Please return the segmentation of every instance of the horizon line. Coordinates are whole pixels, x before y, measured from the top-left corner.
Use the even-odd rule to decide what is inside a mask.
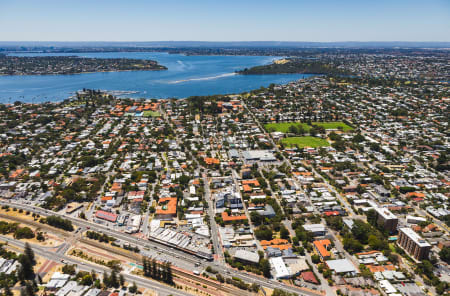
[[[416,40],[412,41],[408,40],[393,40],[395,41],[379,40],[364,41],[354,40],[332,41],[296,41],[274,40],[235,40],[227,41],[215,40],[211,41],[201,40],[0,40],[0,42],[17,42],[15,43],[24,42],[109,42],[113,43],[128,42],[166,42],[199,42],[212,43],[219,42],[223,43],[244,42],[274,42],[297,43],[373,43],[377,42],[390,43],[401,43],[399,42],[408,43],[450,43],[450,41],[424,41]]]

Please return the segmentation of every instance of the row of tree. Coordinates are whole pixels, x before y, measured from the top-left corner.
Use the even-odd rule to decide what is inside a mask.
[[[157,280],[162,281],[169,284],[173,284],[173,274],[170,262],[163,263],[159,263],[154,259],[149,259],[144,257],[143,262],[143,270],[144,274],[146,277],[150,277]]]
[[[62,218],[57,216],[49,216],[46,218],[41,218],[39,221],[40,223],[47,224],[54,227],[62,229],[68,231],[72,231],[75,229],[74,228],[71,221],[67,219]]]

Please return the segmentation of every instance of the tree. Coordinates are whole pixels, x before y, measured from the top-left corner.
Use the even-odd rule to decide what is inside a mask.
[[[349,235],[345,237],[344,236],[343,244],[345,249],[351,253],[354,253],[359,252],[363,249],[363,245],[357,240],[350,235]]]
[[[45,237],[42,232],[38,232],[36,238],[37,240],[43,242],[41,241],[45,241]]]
[[[325,218],[327,225],[331,227],[333,229],[338,231],[342,230],[342,229],[344,225],[343,220],[341,216],[330,216]]]
[[[441,259],[442,260],[448,264],[450,264],[450,247],[444,247],[439,253],[439,255]]]
[[[289,237],[289,232],[287,228],[283,225],[282,224],[280,231],[280,237],[283,239],[288,239]]]
[[[377,224],[377,214],[375,210],[374,209],[370,209],[366,214],[368,223],[372,225],[372,226],[376,226]]]
[[[132,293],[136,293],[138,289],[135,282],[132,283],[134,284],[130,287],[129,288],[129,292]]]
[[[159,268],[157,263],[155,259],[152,259],[151,264],[151,277],[156,279],[158,275],[158,272]]]
[[[368,237],[372,230],[370,225],[360,220],[354,220],[354,225],[351,230],[352,234],[354,235],[357,240],[363,244],[367,244]]]
[[[257,212],[256,211],[252,211],[250,214],[250,216],[251,220],[254,225],[259,226],[262,222],[263,221],[263,217]]]
[[[64,274],[75,275],[76,271],[75,265],[74,265],[67,264],[62,267],[62,271]]]
[[[364,136],[360,135],[362,134],[358,134],[356,135],[352,138],[352,141],[355,143],[360,143],[364,141],[365,140]]]
[[[371,234],[370,236],[369,234],[368,242],[369,246],[374,250],[383,250],[390,247],[387,246],[387,243],[383,239],[378,237],[378,236]]]
[[[36,263],[35,256],[34,252],[29,244],[30,243],[25,243],[24,251],[24,255],[28,258],[29,262],[34,266]]]
[[[281,289],[277,288],[273,290],[272,296],[296,296],[296,294],[294,293],[287,292]]]
[[[80,279],[80,283],[81,285],[90,286],[92,285],[94,281],[92,276],[91,274],[87,274],[85,275]]]
[[[9,283],[6,282],[4,288],[4,295],[7,296],[13,296],[13,291],[12,293],[10,286],[9,287]]]
[[[255,230],[255,236],[260,240],[271,240],[273,235],[273,233],[271,229],[265,225],[262,225],[262,226]]]
[[[116,269],[115,271],[114,268],[111,272],[110,281],[109,279],[110,283],[110,287],[111,286],[115,288],[118,288],[120,285],[117,275]]]
[[[144,276],[148,276],[152,273],[150,272],[149,271],[149,266],[147,258],[144,257],[143,260],[143,268]]]
[[[268,278],[272,277],[271,276],[271,269],[270,264],[268,260],[264,258],[262,258],[259,262],[260,269],[265,277]]]
[[[316,264],[320,262],[320,258],[319,255],[315,254],[314,253],[311,257],[312,262],[315,264]]]
[[[171,266],[171,263],[169,262],[166,263],[167,267],[167,274],[166,283],[171,284],[173,284],[173,274]]]
[[[110,285],[110,279],[108,274],[106,270],[105,270],[103,274],[103,284],[107,287],[111,286]]]
[[[123,275],[121,273],[119,277],[120,286],[122,286],[122,288],[125,284],[125,279]]]
[[[33,265],[29,258],[24,254],[22,254],[19,258],[19,262],[21,265],[18,272],[18,276],[19,280],[23,283],[27,280],[33,279],[35,274],[34,275],[34,270]]]
[[[256,293],[260,290],[260,286],[257,284],[256,283],[252,283],[251,288],[252,291]]]
[[[17,228],[17,229],[14,234],[14,238],[19,239],[25,238],[28,239],[34,238],[34,232],[28,227],[24,227],[22,228]]]
[[[296,125],[295,124],[291,124],[288,129],[289,131],[289,133],[295,134],[295,135],[299,133],[299,131]]]
[[[43,223],[46,223],[51,226],[62,229],[68,231],[73,231],[74,229],[71,221],[67,219],[64,219],[60,217],[56,216],[50,216],[44,219],[41,219]]]
[[[165,283],[167,279],[167,268],[166,264],[162,264],[161,266],[160,264],[161,270],[161,278]]]
[[[25,283],[25,287],[22,288],[20,292],[21,295],[31,296],[35,296],[35,290],[33,285],[31,281],[26,281]]]

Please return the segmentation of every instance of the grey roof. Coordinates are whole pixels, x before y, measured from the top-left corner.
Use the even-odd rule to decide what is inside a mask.
[[[259,255],[256,253],[244,250],[237,250],[234,256],[234,258],[250,262],[254,263],[258,263],[259,261]]]
[[[239,158],[239,154],[237,150],[235,149],[230,149],[228,152],[229,157],[231,158],[236,157],[234,158]]]
[[[271,161],[276,161],[276,159],[272,152],[271,152],[267,150],[247,150],[249,151],[244,151],[242,154],[246,161],[247,160],[252,160]]]
[[[330,269],[334,270],[337,273],[345,273],[354,272],[356,273],[357,271],[354,265],[347,259],[338,259],[336,260],[330,260],[326,261],[326,263]]]

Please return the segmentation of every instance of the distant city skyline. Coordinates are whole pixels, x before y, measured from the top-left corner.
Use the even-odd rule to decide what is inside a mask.
[[[219,2],[203,0],[184,1],[180,0],[154,1],[121,1],[117,0],[69,1],[44,0],[40,1],[22,0],[10,1],[0,0],[0,41],[177,41],[306,41],[317,42],[368,41],[431,41],[446,42],[450,41],[450,1],[440,0],[419,1],[415,0],[345,1],[321,1],[281,0],[277,1],[255,0],[240,1],[232,0]]]

